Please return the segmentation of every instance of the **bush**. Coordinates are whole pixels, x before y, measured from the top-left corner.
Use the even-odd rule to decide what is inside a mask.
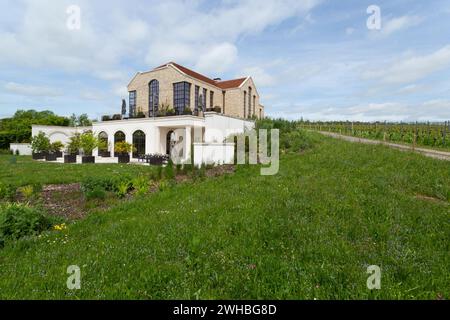
[[[79,133],[75,133],[74,135],[70,137],[69,142],[67,146],[67,150],[69,153],[70,154],[74,154],[78,153],[80,148],[81,148],[81,134]]]
[[[7,240],[15,240],[27,236],[36,235],[45,230],[49,229],[52,225],[52,220],[42,211],[38,209],[30,207],[31,206],[20,204],[9,204],[0,208],[0,241],[4,243]]]
[[[31,138],[31,147],[33,152],[35,153],[44,152],[48,152],[50,149],[50,141],[48,137],[43,132],[39,132],[38,135],[35,136]]]
[[[112,120],[122,120],[122,115],[120,114],[114,114],[112,118]]]
[[[97,137],[90,131],[88,131],[83,133],[80,137],[80,145],[83,150],[84,154],[87,155],[91,156],[94,149],[98,147],[99,141]]]
[[[129,190],[131,186],[131,183],[127,181],[122,181],[116,185],[116,190],[117,188],[116,195],[120,198],[121,198],[125,197]]]
[[[132,186],[138,195],[142,195],[148,192],[149,188],[149,181],[145,176],[141,176],[132,180]]]
[[[111,119],[112,118],[108,115],[103,115],[101,119],[103,121],[110,121]]]
[[[0,182],[0,200],[11,201],[13,201],[15,197],[16,193],[16,187],[10,184],[5,184]]]
[[[56,141],[50,144],[50,148],[49,151],[53,152],[57,152],[61,151],[64,147],[64,144],[60,141]]]
[[[114,148],[114,152],[118,154],[127,154],[133,151],[134,153],[135,149],[132,144],[128,143],[124,141],[120,141],[120,142],[115,143]]]
[[[130,182],[130,177],[122,175],[115,177],[88,177],[81,181],[81,190],[85,196],[90,192],[98,188],[103,190],[107,192],[117,192],[117,186],[122,182]]]

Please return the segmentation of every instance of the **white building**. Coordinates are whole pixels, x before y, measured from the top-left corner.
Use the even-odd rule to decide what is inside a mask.
[[[101,139],[107,142],[108,147],[107,151],[114,157],[114,144],[121,141],[125,141],[133,145],[136,151],[132,155],[133,159],[146,154],[172,154],[172,149],[178,147],[186,152],[179,155],[187,162],[191,157],[190,146],[194,145],[194,163],[231,163],[234,158],[234,144],[225,142],[228,136],[241,133],[254,128],[254,121],[242,119],[214,112],[207,112],[202,116],[186,115],[164,116],[152,118],[138,118],[96,122],[90,127],[63,127],[36,125],[32,125],[32,137],[42,132],[48,136],[51,142],[60,141],[66,145],[72,135],[90,130]],[[95,150],[93,155],[100,156],[99,151]]]

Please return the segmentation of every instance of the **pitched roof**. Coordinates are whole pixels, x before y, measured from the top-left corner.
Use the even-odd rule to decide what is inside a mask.
[[[230,80],[222,81],[217,81],[203,75],[185,67],[178,64],[174,62],[169,62],[165,64],[157,67],[154,70],[171,65],[172,65],[184,73],[192,77],[220,88],[223,89],[227,89],[236,88],[240,86],[247,78],[242,78]]]

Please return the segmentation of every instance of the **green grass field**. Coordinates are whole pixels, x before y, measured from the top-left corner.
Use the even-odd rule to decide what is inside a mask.
[[[350,143],[316,135],[322,141],[304,153],[281,155],[280,172],[274,176],[260,176],[258,166],[239,166],[235,174],[180,184],[165,191],[124,202],[104,213],[91,213],[86,219],[70,224],[67,230],[46,232],[40,236],[21,240],[0,249],[0,299],[116,299],[383,299],[433,299],[450,297],[449,231],[450,163],[378,146]],[[23,185],[33,182],[60,183],[79,181],[82,176],[101,175],[111,171],[136,173],[147,168],[134,166],[60,165],[36,163],[21,157],[15,166],[5,156],[0,159],[0,181]],[[379,265],[382,271],[381,290],[367,290],[367,265]],[[73,291],[66,288],[68,265],[78,265],[81,269],[81,289]]]

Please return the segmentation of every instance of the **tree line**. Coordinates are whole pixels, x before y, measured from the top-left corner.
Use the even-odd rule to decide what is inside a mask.
[[[54,113],[55,112],[49,111],[23,110],[19,110],[10,118],[0,119],[0,149],[9,149],[9,143],[28,143],[31,139],[31,129],[32,125],[43,125],[66,126],[88,126],[92,125],[92,121],[84,114],[77,116],[73,113],[71,117],[59,116]]]

